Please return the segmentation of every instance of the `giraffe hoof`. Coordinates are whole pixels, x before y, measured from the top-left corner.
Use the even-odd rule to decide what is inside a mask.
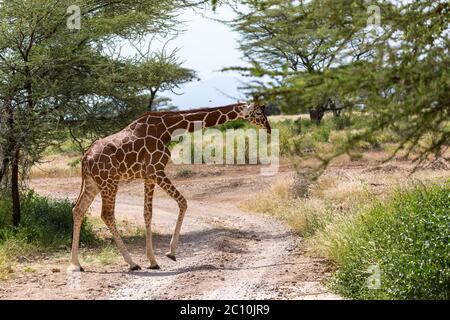
[[[141,270],[141,267],[138,265],[136,265],[129,268],[130,271],[134,271]]]
[[[151,264],[148,268],[148,269],[155,270],[160,270],[161,269],[159,265],[157,264],[153,266]]]
[[[78,272],[83,272],[85,271],[83,267],[75,265],[71,265],[67,268],[67,272],[71,273]]]
[[[176,261],[176,258],[174,254],[172,254],[169,252],[170,253],[166,253],[166,257],[170,258],[171,260]]]

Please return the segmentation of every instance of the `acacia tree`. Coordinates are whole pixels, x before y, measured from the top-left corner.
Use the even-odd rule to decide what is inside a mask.
[[[353,19],[352,14],[360,14],[362,1],[334,1],[322,0],[318,1],[250,0],[243,0],[245,11],[236,10],[238,16],[231,24],[235,30],[241,34],[240,47],[250,67],[242,68],[230,68],[239,70],[248,76],[268,76],[271,80],[253,81],[247,88],[251,91],[264,91],[265,95],[280,104],[284,112],[292,113],[321,105],[336,95],[333,91],[300,98],[292,89],[296,88],[296,83],[292,83],[293,78],[297,81],[305,81],[312,78],[316,81],[325,72],[338,65],[369,58],[371,51],[363,47],[367,40],[366,31],[360,20]],[[276,95],[269,96],[271,89]]]
[[[396,151],[405,150],[407,156],[414,150],[417,155],[415,159],[422,163],[431,153],[438,157],[444,156],[450,143],[450,128],[448,120],[450,116],[450,74],[448,66],[450,65],[450,4],[446,1],[421,0],[407,3],[395,3],[381,12],[384,21],[383,32],[374,38],[373,44],[376,54],[371,63],[356,65],[353,72],[354,78],[349,80],[348,70],[337,76],[342,79],[345,91],[353,92],[364,90],[367,97],[365,101],[368,111],[374,115],[372,126],[355,138],[365,138],[377,131],[389,128],[398,133],[402,139]],[[337,78],[330,77],[330,85],[337,86]],[[428,137],[426,143],[422,143],[424,137]]]
[[[240,13],[234,24],[242,36],[242,49],[251,67],[239,68],[244,74],[266,78],[255,86],[249,85],[251,90],[268,98],[292,95],[299,97],[308,105],[312,106],[325,97],[335,95],[350,104],[358,103],[364,106],[363,112],[370,115],[371,121],[370,125],[357,133],[349,132],[347,141],[338,149],[336,154],[349,151],[359,139],[368,139],[379,131],[390,127],[402,138],[398,150],[406,149],[408,155],[414,148],[419,155],[417,160],[425,160],[430,153],[441,155],[448,145],[450,136],[448,122],[450,109],[449,76],[449,1],[422,0],[401,2],[397,1],[377,1],[376,6],[381,16],[379,25],[373,25],[372,12],[367,1],[342,1],[320,0],[291,2],[278,0],[256,1],[242,1],[251,8],[250,13]],[[422,147],[419,143],[423,137],[428,137],[428,143]],[[330,154],[323,162],[328,162],[335,154]]]
[[[147,51],[145,53],[138,49],[138,53],[128,64],[128,77],[142,94],[147,101],[147,110],[152,111],[155,105],[157,94],[162,91],[169,91],[173,92],[181,85],[196,79],[196,74],[194,70],[183,67],[176,54],[177,49],[169,53],[164,49],[152,53],[150,41]]]
[[[108,83],[113,77],[111,70],[121,70],[123,62],[108,58],[103,48],[117,39],[135,39],[148,34],[168,33],[174,26],[174,12],[181,5],[192,5],[186,1],[158,0],[108,1],[72,0],[15,0],[0,2],[0,169],[0,182],[6,186],[12,196],[14,225],[18,225],[20,218],[20,198],[19,187],[20,177],[24,178],[30,165],[40,158],[45,147],[60,141],[67,129],[84,128],[94,131],[109,131],[143,108],[135,108],[136,97],[126,92],[130,87],[126,84],[118,85],[112,82]],[[73,5],[79,6],[81,15],[81,27],[78,31],[69,29],[67,23],[69,17],[68,8]]]

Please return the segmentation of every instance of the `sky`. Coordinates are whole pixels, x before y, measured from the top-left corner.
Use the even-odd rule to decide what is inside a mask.
[[[242,80],[236,72],[220,72],[221,68],[233,66],[242,66],[241,54],[238,48],[238,34],[222,23],[209,18],[224,19],[230,19],[234,17],[233,11],[226,6],[217,8],[215,13],[211,9],[199,10],[187,10],[180,15],[179,19],[185,22],[183,28],[184,32],[167,44],[166,49],[170,50],[178,48],[177,54],[185,67],[195,70],[201,80],[189,83],[176,90],[177,95],[167,92],[160,94],[171,98],[174,105],[182,109],[198,108],[208,106],[219,106],[234,103],[239,99],[243,100],[244,97],[240,95],[238,88]],[[132,50],[130,47],[125,50]]]

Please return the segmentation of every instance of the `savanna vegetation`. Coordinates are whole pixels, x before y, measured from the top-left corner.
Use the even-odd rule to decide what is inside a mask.
[[[168,100],[158,94],[163,90],[172,90],[196,77],[195,71],[182,66],[176,53],[141,46],[141,40],[148,35],[152,37],[174,35],[178,32],[177,11],[200,4],[207,1],[68,1],[52,0],[44,1],[25,0],[0,2],[0,276],[12,270],[11,265],[19,259],[45,251],[50,252],[67,249],[70,244],[72,228],[72,204],[40,197],[27,189],[27,181],[31,169],[48,154],[63,150],[71,152],[77,156],[68,166],[73,169],[77,166],[80,153],[94,140],[122,128],[144,111],[173,108]],[[87,244],[97,243],[97,237],[87,220],[83,226],[82,236]],[[133,57],[120,55],[121,46],[125,43],[136,48],[137,54]]]
[[[68,135],[77,143],[81,151],[97,138],[117,130],[148,109],[156,108],[159,101],[155,95],[161,90],[169,90],[195,78],[195,72],[181,66],[175,53],[161,51],[139,50],[139,40],[148,35],[166,35],[177,32],[176,11],[198,3],[187,1],[127,1],[123,2],[99,1],[61,1],[57,0],[39,1],[9,1],[0,3],[0,158],[0,189],[12,199],[13,225],[18,226],[21,219],[20,196],[21,182],[25,181],[30,167],[41,159],[46,149],[52,145],[58,145],[66,140]],[[120,45],[125,41],[137,46],[139,54],[132,58],[120,56]]]
[[[56,201],[35,194],[31,191],[23,194],[21,203],[22,215],[22,219],[19,227],[14,227],[11,222],[10,215],[12,203],[6,198],[0,197],[0,278],[5,277],[9,272],[13,272],[13,267],[17,260],[26,259],[41,252],[50,252],[69,248],[71,244],[72,228],[72,204],[68,201]],[[93,232],[92,225],[85,220],[82,225],[81,234],[82,241],[88,245],[92,245],[98,243],[97,235]]]
[[[81,152],[94,140],[121,128],[144,111],[176,108],[161,94],[197,78],[196,71],[184,67],[177,53],[140,46],[142,38],[176,35],[179,30],[178,13],[185,8],[208,5],[210,10],[220,6],[231,6],[236,12],[235,20],[223,22],[239,33],[239,48],[243,54],[243,65],[230,66],[222,71],[237,71],[249,79],[241,88],[248,96],[263,102],[282,115],[270,118],[272,128],[280,131],[280,154],[292,164],[296,172],[293,181],[280,183],[243,206],[284,219],[305,239],[310,253],[326,257],[335,264],[336,271],[329,283],[330,288],[345,297],[359,299],[448,299],[450,278],[449,181],[448,175],[427,173],[417,185],[402,172],[395,180],[395,174],[366,171],[356,172],[357,180],[334,176],[326,169],[340,157],[348,155],[349,161],[369,161],[365,153],[382,152],[383,159],[412,160],[417,167],[435,161],[448,161],[448,147],[450,140],[449,1],[379,1],[372,7],[362,0],[335,1],[331,0],[297,1],[275,0],[205,1],[97,1],[24,0],[0,2],[0,278],[11,272],[13,261],[44,251],[68,251],[71,234],[71,203],[42,197],[26,189],[27,178],[52,172],[57,176],[78,175]],[[84,221],[81,236],[84,244],[109,248],[96,231],[92,221]],[[368,268],[374,264],[381,270],[381,287],[373,291],[367,286]],[[49,171],[40,171],[36,165],[50,155],[66,155],[62,166],[50,165]],[[68,29],[67,19],[73,12],[67,9],[75,3],[80,9],[82,28]],[[314,122],[308,114],[321,113],[331,104],[343,111]],[[134,57],[122,57],[119,48],[123,42],[131,43],[139,53]],[[223,124],[220,129],[250,127],[244,121]],[[186,170],[179,177],[190,177],[192,173]],[[386,186],[373,191],[372,184]]]
[[[278,104],[284,113],[297,113],[302,110],[320,114],[331,102],[344,110],[344,116],[311,129],[300,120],[292,131],[292,122],[281,123],[281,146],[284,153],[294,156],[312,151],[323,169],[339,155],[348,154],[352,159],[363,158],[362,151],[384,148],[391,159],[397,155],[412,159],[419,165],[435,159],[447,160],[450,137],[449,115],[450,107],[448,63],[449,53],[449,4],[445,1],[379,1],[370,7],[365,1],[290,1],[274,0],[258,1],[248,0],[244,11],[236,7],[238,17],[229,24],[241,34],[240,46],[249,65],[229,68],[257,78],[244,89],[266,100]],[[365,178],[366,184],[349,193],[336,189],[334,194],[312,196],[326,180],[320,174],[300,171],[292,186],[277,186],[273,191],[278,197],[263,196],[249,206],[286,219],[301,235],[312,239],[312,248],[335,262],[339,268],[331,286],[345,297],[358,298],[426,299],[431,298],[448,299],[449,288],[448,223],[448,177],[438,177],[438,186],[382,191],[386,202],[382,204],[364,190],[371,182]],[[367,269],[373,263],[381,268],[381,289],[369,290],[365,282]]]
[[[329,281],[328,286],[343,296],[354,299],[448,299],[450,274],[448,246],[449,234],[449,182],[417,186],[405,183],[402,187],[391,187],[380,195],[369,191],[366,183],[343,181],[328,175],[315,184],[310,185],[306,195],[294,196],[298,190],[293,186],[283,183],[274,186],[271,191],[243,205],[248,208],[276,216],[285,220],[308,242],[309,254],[327,257],[338,269]],[[374,266],[379,272],[378,287],[372,288],[368,284]]]
[[[323,233],[318,237],[340,267],[332,281],[332,287],[342,294],[349,297],[359,299],[449,299],[450,265],[448,248],[450,229],[448,209],[450,208],[450,189],[448,184],[439,186],[417,187],[410,190],[396,190],[387,202],[376,201],[366,210],[355,216],[353,223],[342,226],[338,222],[331,229],[344,228],[339,232]],[[375,290],[367,285],[367,270],[372,264],[380,268],[380,278],[379,289]]]

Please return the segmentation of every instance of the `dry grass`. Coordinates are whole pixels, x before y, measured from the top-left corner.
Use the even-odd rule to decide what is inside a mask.
[[[38,270],[43,263],[51,264],[56,262],[67,263],[69,258],[68,251],[71,247],[64,245],[52,248],[45,248],[24,238],[12,238],[2,242],[0,246],[0,281],[7,279],[21,271],[26,272],[32,272],[35,266]],[[123,258],[117,248],[111,234],[108,229],[99,217],[88,217],[88,221],[97,237],[97,243],[86,245],[81,242],[80,253],[80,259],[83,264],[90,268],[97,266],[103,266],[121,262]],[[143,246],[145,246],[145,230],[142,226],[127,220],[118,220],[117,225],[118,229],[127,245],[133,252],[138,247],[141,252]],[[154,237],[158,237],[159,233],[153,232]],[[46,258],[44,262],[42,258]]]
[[[15,268],[19,262],[18,261],[21,257],[25,257],[29,255],[35,250],[35,246],[34,246],[23,241],[7,240],[0,246],[0,280],[7,279],[10,274],[13,273]]]
[[[252,210],[263,213],[269,214],[287,221],[290,225],[300,236],[307,237],[312,236],[318,229],[322,229],[328,222],[336,216],[355,211],[355,206],[367,192],[357,184],[340,185],[338,180],[333,177],[323,177],[316,183],[309,187],[306,197],[296,197],[295,185],[293,180],[279,182],[272,186],[270,190],[261,194],[249,201],[242,204],[245,209]]]
[[[80,156],[78,155],[62,154],[64,155],[53,155],[45,157],[40,164],[35,165],[30,172],[30,179],[45,178],[63,178],[76,177],[80,176],[80,166],[79,162]]]
[[[308,114],[297,114],[293,115],[274,115],[268,116],[269,121],[272,122],[277,122],[281,121],[290,120],[294,121],[300,118],[307,120],[310,120],[310,115]],[[327,113],[324,115],[324,119],[331,118],[333,117],[333,114],[331,113]]]
[[[268,117],[269,121],[272,122],[277,122],[287,120],[292,120],[294,121],[300,118],[304,119],[308,119],[309,117],[309,115],[305,114],[303,115],[273,115]]]
[[[422,169],[412,173],[413,165],[409,162],[394,161],[390,163],[380,165],[373,164],[364,166],[354,165],[346,159],[345,166],[335,165],[327,169],[325,173],[314,183],[308,184],[306,195],[301,197],[295,195],[302,194],[293,189],[296,185],[294,177],[289,181],[276,182],[270,189],[245,202],[241,206],[245,209],[272,215],[287,221],[300,236],[309,237],[315,252],[323,256],[332,258],[326,250],[330,247],[327,242],[330,239],[339,239],[339,234],[345,224],[349,224],[356,215],[372,204],[375,199],[384,199],[389,197],[393,189],[400,187],[409,187],[419,184],[441,183],[450,180],[450,170],[439,168]]]

